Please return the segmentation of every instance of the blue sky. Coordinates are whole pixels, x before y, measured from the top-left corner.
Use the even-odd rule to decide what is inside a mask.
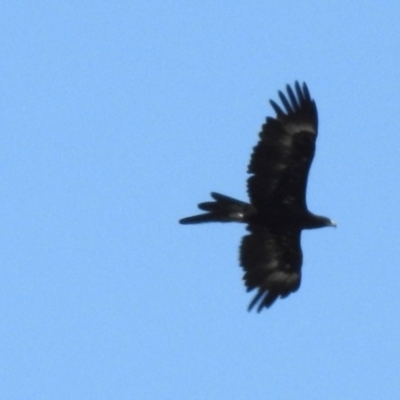
[[[3,2],[0,18],[1,83],[0,186],[0,390],[2,398],[11,400],[84,399],[285,399],[398,399],[400,360],[400,243],[399,239],[400,113],[400,3],[393,1],[280,2],[176,1],[139,1]],[[260,314],[245,311],[252,296],[245,292],[238,263],[238,245],[246,230],[240,225],[178,226],[177,219],[195,213],[197,203],[208,199],[211,190],[246,200],[247,165],[261,125],[272,110],[267,100],[277,98],[277,91],[296,80],[306,81],[319,108],[320,134],[308,186],[309,209],[337,220],[338,228],[304,232],[302,239],[304,258],[301,290]]]

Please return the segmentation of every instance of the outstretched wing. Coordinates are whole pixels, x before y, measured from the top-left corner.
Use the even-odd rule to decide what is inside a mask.
[[[293,89],[287,84],[287,96],[280,91],[279,94],[284,110],[273,101],[269,101],[276,113],[276,118],[268,117],[259,136],[260,140],[254,149],[249,166],[248,172],[253,174],[248,180],[248,191],[252,204],[259,210],[271,206],[275,208],[291,206],[295,207],[306,208],[306,188],[309,169],[314,155],[318,121],[316,104],[311,98],[305,82],[301,87],[297,81]]]
[[[245,273],[243,278],[248,291],[258,288],[258,292],[250,304],[249,311],[258,303],[258,311],[265,307],[269,308],[278,297],[284,298],[299,288],[301,279],[302,252],[300,245],[300,236],[301,232],[298,230],[290,230],[275,232],[265,228],[258,228],[250,234],[243,237],[240,249],[240,261]]]

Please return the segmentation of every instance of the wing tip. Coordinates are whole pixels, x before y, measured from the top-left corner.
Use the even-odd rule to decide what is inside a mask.
[[[278,91],[278,96],[280,100],[280,104],[278,104],[273,100],[269,100],[269,102],[276,114],[276,119],[282,121],[288,120],[293,117],[300,119],[305,119],[314,125],[317,132],[318,121],[318,117],[316,103],[311,97],[307,84],[296,79],[293,85],[285,84],[286,94],[282,91]]]
[[[278,117],[282,116],[286,115],[285,114],[278,104],[273,100],[269,100],[270,104],[274,110],[276,114]]]
[[[260,288],[257,293],[252,300],[247,308],[248,312],[252,311],[252,310],[256,305],[259,301],[259,303],[257,307],[257,313],[260,313],[264,308],[268,308],[272,306],[279,296],[279,294],[275,292],[271,291],[266,291]]]

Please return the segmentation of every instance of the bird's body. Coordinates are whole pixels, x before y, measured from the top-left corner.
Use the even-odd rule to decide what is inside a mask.
[[[258,303],[258,311],[270,307],[278,297],[284,298],[299,288],[301,279],[302,253],[300,243],[301,230],[335,225],[330,219],[309,213],[306,203],[306,189],[309,170],[313,159],[318,128],[317,109],[305,83],[301,87],[297,81],[294,87],[296,92],[287,84],[287,97],[280,91],[279,95],[285,111],[272,100],[270,102],[276,113],[276,118],[268,117],[260,133],[260,139],[253,151],[248,170],[251,175],[247,182],[250,203],[246,203],[215,192],[211,194],[215,201],[200,203],[198,207],[207,213],[181,219],[181,224],[192,224],[206,222],[242,222],[247,224],[248,235],[244,236],[240,248],[240,262],[244,272],[244,280],[248,291],[258,289],[257,293],[249,306],[249,310]]]

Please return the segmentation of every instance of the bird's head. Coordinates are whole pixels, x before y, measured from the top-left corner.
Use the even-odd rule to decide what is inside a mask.
[[[321,227],[337,227],[337,225],[335,221],[326,217],[318,217],[320,218],[320,222],[322,223]]]
[[[337,226],[336,222],[326,217],[322,216],[315,215],[310,213],[306,223],[304,227],[306,229],[312,229],[326,227],[337,227]]]

